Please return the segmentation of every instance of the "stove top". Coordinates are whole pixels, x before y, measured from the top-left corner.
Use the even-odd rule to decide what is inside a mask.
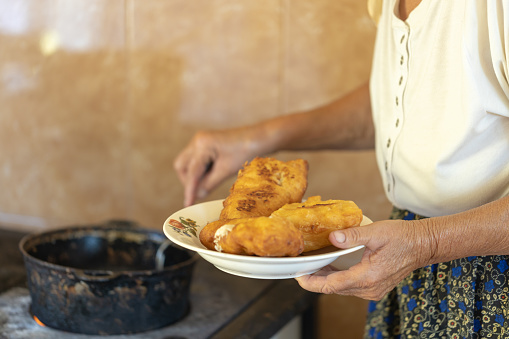
[[[31,299],[26,284],[26,276],[23,260],[17,244],[24,234],[0,229],[0,339],[92,339],[96,338],[121,339],[205,339],[250,337],[269,338],[297,315],[304,315],[303,338],[314,338],[314,309],[319,295],[302,290],[293,279],[272,281],[238,277],[222,272],[209,263],[201,259],[196,263],[190,293],[191,310],[186,317],[175,323],[160,329],[137,334],[102,336],[76,334],[38,325],[33,318],[30,312]]]
[[[225,273],[218,276],[219,280],[213,278],[217,269],[206,262],[200,261],[197,264],[197,271],[191,289],[190,303],[191,309],[188,315],[179,321],[164,328],[136,334],[114,335],[107,336],[108,339],[121,339],[125,338],[134,339],[140,338],[149,339],[177,339],[188,338],[193,339],[208,338],[224,324],[231,320],[238,310],[239,305],[245,304],[253,296],[261,293],[269,285],[269,281],[265,282],[242,278],[236,278]],[[105,336],[96,335],[75,334],[47,327],[42,327],[35,322],[30,312],[31,299],[27,288],[16,286],[0,294],[0,339],[82,339],[105,338]],[[235,280],[242,279],[235,286],[222,283],[223,279]],[[208,280],[200,279],[200,275],[208,273],[210,274]],[[229,290],[224,290],[225,286],[229,286]],[[249,288],[250,292],[246,292],[244,288]]]
[[[19,287],[15,287],[0,295],[0,339],[90,339],[99,338],[104,339],[106,336],[78,334],[66,332],[37,324],[30,312],[30,305],[31,301],[28,289]],[[194,333],[191,326],[186,334],[181,327],[178,331],[179,333],[177,336],[175,327],[170,326],[168,327],[143,333],[124,335],[111,335],[106,337],[109,339],[120,339],[124,338],[135,339],[171,339],[194,338],[200,337],[198,333]]]

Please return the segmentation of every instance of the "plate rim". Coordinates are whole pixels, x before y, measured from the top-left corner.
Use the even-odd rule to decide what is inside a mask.
[[[300,255],[293,257],[269,257],[253,256],[225,253],[211,250],[204,247],[202,248],[196,246],[192,246],[175,238],[168,229],[169,228],[168,224],[170,219],[175,219],[175,214],[180,213],[188,209],[198,206],[221,204],[225,199],[218,199],[204,202],[189,206],[179,210],[173,213],[165,219],[163,226],[163,232],[168,239],[180,246],[198,253],[214,256],[219,258],[228,259],[236,261],[264,263],[265,262],[269,263],[273,262],[284,263],[298,263],[314,261],[327,259],[333,257],[339,257],[359,250],[365,247],[363,244],[346,249],[337,249],[337,250],[325,253],[313,255]],[[372,223],[371,219],[363,215],[363,222],[365,218],[368,223]]]

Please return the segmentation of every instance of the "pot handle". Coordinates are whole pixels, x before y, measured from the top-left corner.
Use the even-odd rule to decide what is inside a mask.
[[[165,240],[164,242],[160,244],[157,250],[155,257],[155,266],[156,270],[162,270],[164,269],[165,259],[165,250],[173,243],[169,240]]]
[[[78,269],[74,271],[74,273],[78,279],[85,281],[102,282],[108,281],[118,277],[121,273],[120,272],[106,271],[87,271]]]

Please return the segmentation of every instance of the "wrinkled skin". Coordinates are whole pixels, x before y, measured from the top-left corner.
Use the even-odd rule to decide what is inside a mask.
[[[329,294],[351,295],[370,300],[379,300],[392,289],[412,271],[427,264],[432,258],[434,253],[433,236],[429,236],[427,228],[421,221],[390,220],[378,222],[365,226],[332,232],[329,240],[338,248],[349,248],[360,245],[366,246],[361,262],[344,271],[339,271],[331,266],[327,266],[315,273],[297,278],[298,283],[305,289],[314,292]],[[345,235],[345,242],[339,242],[336,238],[341,234]],[[424,244],[422,239],[426,239]]]

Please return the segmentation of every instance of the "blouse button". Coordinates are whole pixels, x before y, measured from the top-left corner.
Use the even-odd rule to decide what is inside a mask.
[[[399,104],[399,100],[397,96],[396,95],[395,101],[397,107]]]
[[[402,35],[400,42],[402,44],[405,38],[405,35]]]
[[[390,137],[387,141],[387,148],[389,148],[391,144],[391,141]]]
[[[399,125],[399,117],[396,121],[395,126],[398,127]]]
[[[400,65],[403,65],[404,61],[404,57],[402,56],[401,55],[400,61]]]
[[[399,80],[399,85],[401,85],[403,80],[403,76],[401,76]]]

